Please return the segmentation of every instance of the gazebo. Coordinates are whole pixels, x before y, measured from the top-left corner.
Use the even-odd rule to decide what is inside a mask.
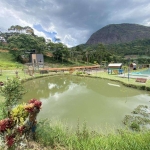
[[[112,71],[116,74],[122,74],[123,72],[122,67],[122,63],[110,63],[108,66],[108,74],[110,74],[111,73],[112,75]]]

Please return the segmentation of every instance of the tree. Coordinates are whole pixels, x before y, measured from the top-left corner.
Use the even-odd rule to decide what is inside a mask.
[[[4,107],[3,109],[3,113],[5,117],[9,117],[9,113],[10,111],[13,107],[15,105],[22,99],[23,94],[25,94],[24,88],[23,87],[20,81],[17,78],[15,79],[16,78],[7,80],[7,82],[4,82],[4,87],[1,87],[0,92],[2,95],[3,96],[5,97]],[[8,115],[7,113],[8,111]]]
[[[104,54],[106,50],[106,49],[103,44],[99,43],[101,44],[98,44],[98,46],[96,50],[97,60],[99,63],[100,65],[103,59]]]

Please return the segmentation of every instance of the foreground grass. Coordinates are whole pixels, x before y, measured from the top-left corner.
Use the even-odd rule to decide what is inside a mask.
[[[53,123],[46,121],[48,122],[42,122],[38,124],[37,131],[37,142],[43,145],[52,149],[74,150],[149,150],[150,148],[149,139],[150,141],[150,131],[132,132],[129,130],[125,129],[121,129],[116,132],[113,132],[105,134],[98,133],[94,131],[89,131],[86,127],[86,123],[81,126],[77,125],[76,131],[71,131],[66,127],[61,124],[56,124],[54,125]]]

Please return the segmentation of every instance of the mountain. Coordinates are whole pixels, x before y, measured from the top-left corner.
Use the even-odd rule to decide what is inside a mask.
[[[111,24],[104,27],[92,34],[88,41],[85,43],[90,45],[93,44],[99,44],[97,43],[110,44],[127,43],[135,40],[139,40],[146,39],[150,38],[150,27],[145,26],[136,24],[132,24],[125,23],[121,24]]]

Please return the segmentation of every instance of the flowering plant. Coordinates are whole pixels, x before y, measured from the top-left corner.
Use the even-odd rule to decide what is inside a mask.
[[[8,147],[9,148],[13,146],[17,143],[19,144],[20,140],[21,142],[21,137],[22,137],[31,133],[34,137],[35,136],[36,118],[36,117],[39,112],[41,108],[42,102],[36,99],[32,99],[26,104],[22,104],[18,105],[15,107],[11,109],[10,113],[9,118],[8,118],[1,120],[0,121],[0,134],[4,142]],[[26,136],[26,138],[30,138],[28,137]],[[34,131],[33,129],[34,127]]]

